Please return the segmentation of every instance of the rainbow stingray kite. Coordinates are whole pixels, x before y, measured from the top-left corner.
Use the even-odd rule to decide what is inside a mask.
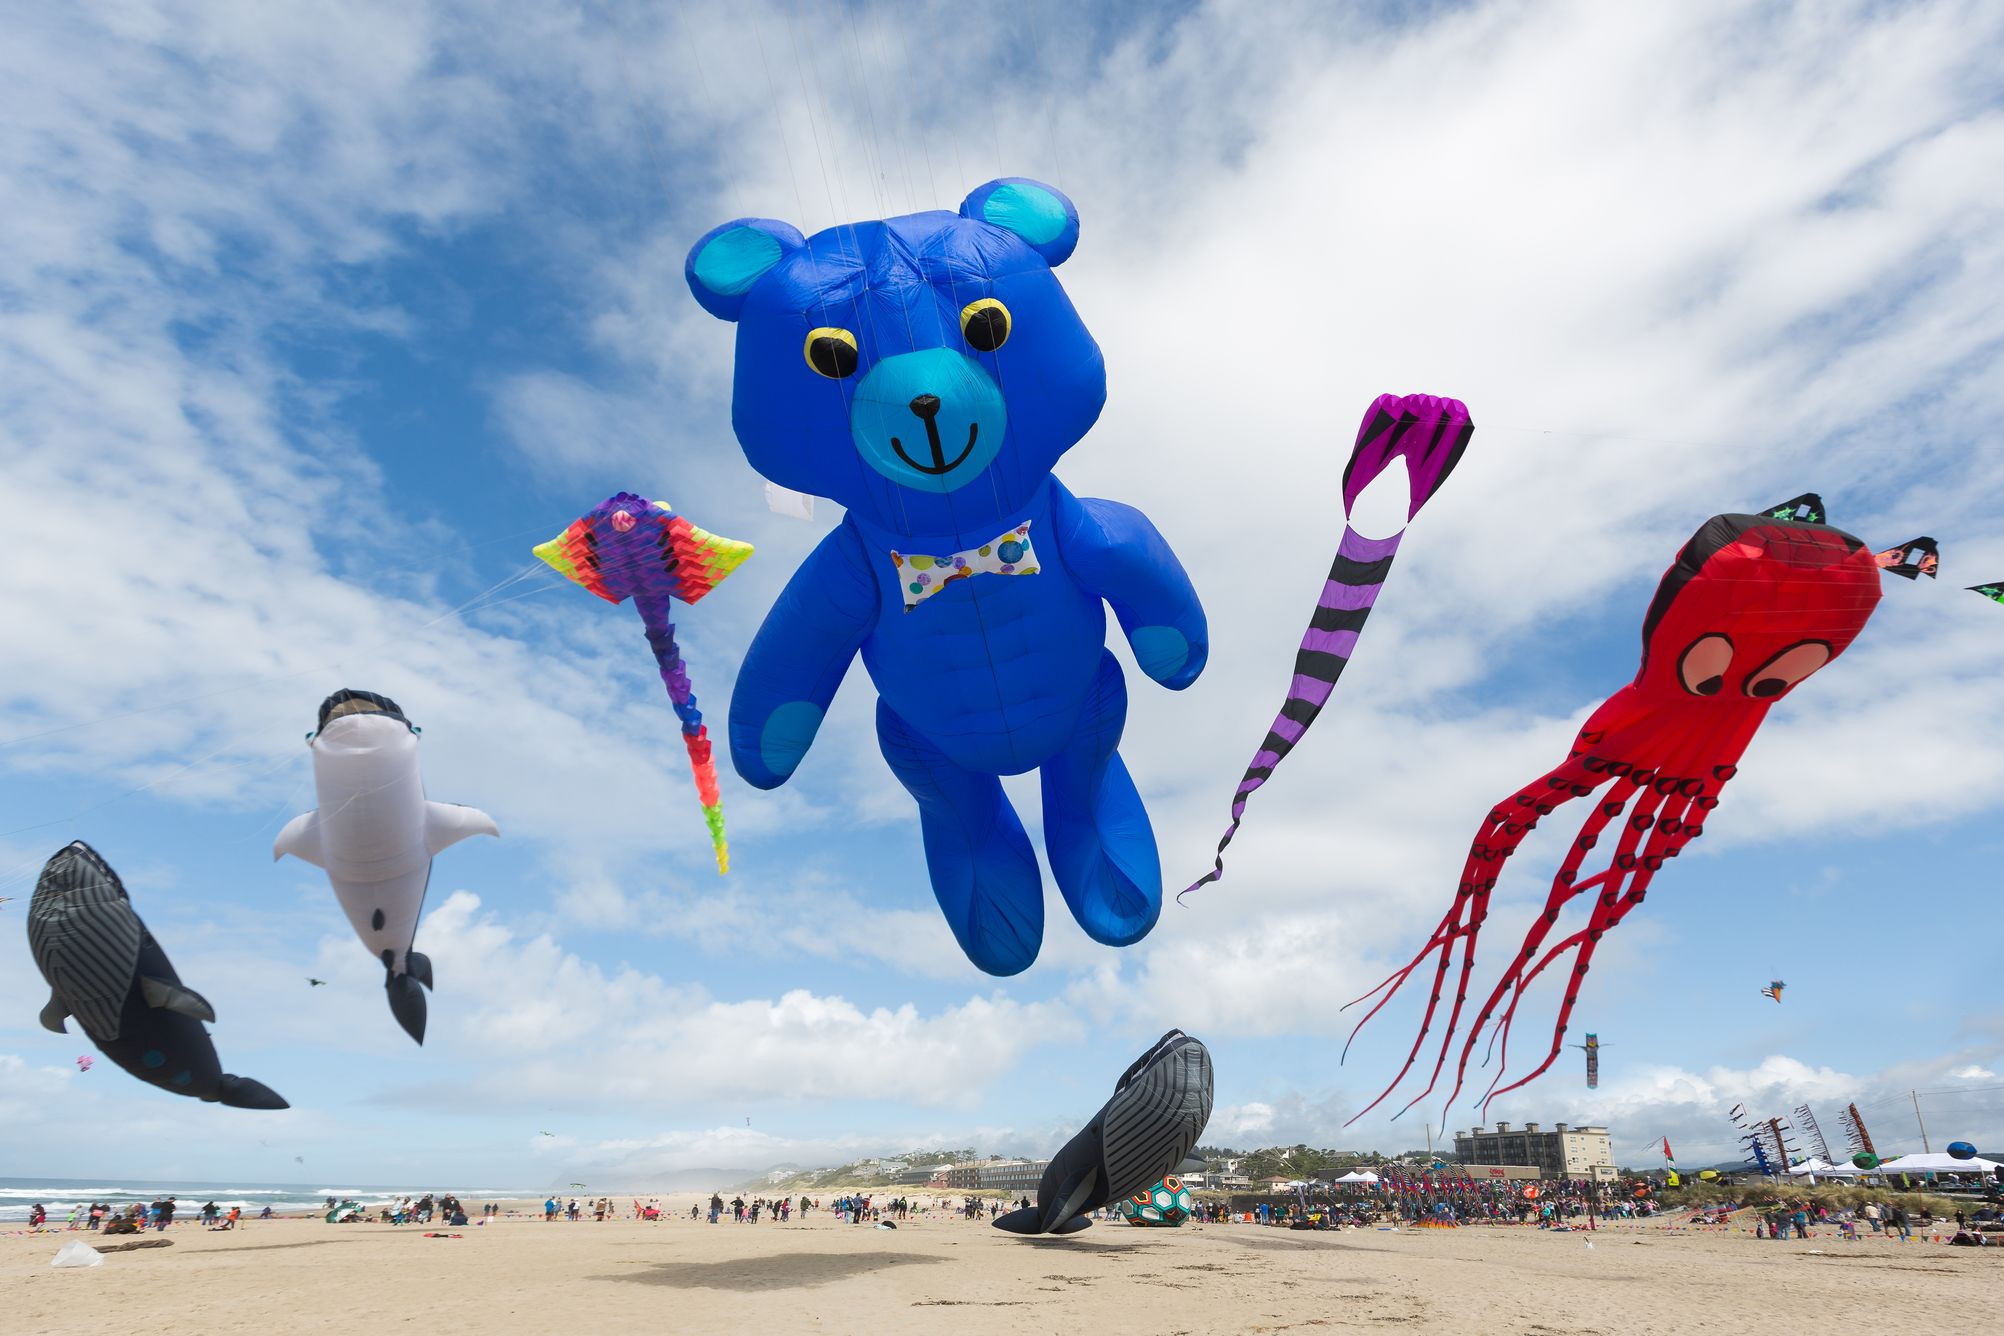
[[[620,603],[630,596],[640,615],[680,725],[721,874],[728,871],[728,850],[712,747],[675,640],[670,614],[672,597],[693,605],[752,555],[752,545],[708,533],[677,514],[667,504],[622,491],[599,504],[533,553],[562,575],[610,602]]]

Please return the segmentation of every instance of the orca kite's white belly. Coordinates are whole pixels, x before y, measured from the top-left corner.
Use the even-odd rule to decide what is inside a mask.
[[[359,938],[393,974],[403,972],[425,898],[432,857],[437,851],[474,833],[499,834],[491,818],[476,809],[426,801],[419,765],[417,737],[403,720],[378,713],[335,718],[315,738],[312,746],[318,810],[295,819],[279,837],[274,856],[291,853],[324,868],[345,913]]]

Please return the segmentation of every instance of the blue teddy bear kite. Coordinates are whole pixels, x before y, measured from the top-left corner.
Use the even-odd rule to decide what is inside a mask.
[[[737,771],[760,789],[782,785],[799,765],[858,650],[880,694],[877,723],[883,755],[919,805],[932,889],[967,957],[990,974],[1011,975],[1031,965],[1042,941],[1043,897],[1034,851],[997,777],[1040,769],[1047,854],[1068,907],[1091,938],[1122,946],[1144,937],[1160,915],[1161,867],[1146,811],[1117,750],[1127,709],[1124,675],[1106,646],[1103,601],[1112,605],[1143,672],[1173,690],[1194,682],[1207,660],[1207,623],[1191,583],[1164,539],[1141,513],[1117,502],[1073,496],[1049,470],[1092,427],[1106,400],[1103,358],[1054,273],[1078,242],[1078,212],[1065,195],[1033,181],[1004,178],[974,190],[959,209],[839,226],[807,239],[785,222],[743,218],[712,230],[692,248],[684,272],[699,303],[737,327],[733,425],[752,468],[778,485],[836,500],[848,513],[790,579],[749,650],[730,706],[729,741]]]

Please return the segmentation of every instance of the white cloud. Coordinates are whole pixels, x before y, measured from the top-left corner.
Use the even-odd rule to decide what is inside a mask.
[[[1230,1146],[1254,1142],[1264,1143],[1264,1138],[1272,1131],[1275,1121],[1275,1108],[1269,1103],[1255,1102],[1216,1108],[1203,1136],[1206,1141]]]
[[[678,986],[626,965],[613,970],[588,962],[545,935],[523,937],[480,909],[478,896],[457,891],[427,917],[419,935],[429,951],[455,962],[455,1007],[438,1022],[457,1042],[455,1056],[477,1056],[482,1072],[472,1083],[487,1101],[594,1106],[604,1100],[669,1104],[681,1110],[736,1100],[789,1104],[821,1100],[890,1098],[919,1107],[965,1106],[1014,1069],[1023,1054],[1035,1046],[1076,1038],[1079,1032],[1062,1007],[978,995],[929,1015],[913,1006],[862,1008],[842,998],[793,988],[772,999],[721,1000],[697,986]]]

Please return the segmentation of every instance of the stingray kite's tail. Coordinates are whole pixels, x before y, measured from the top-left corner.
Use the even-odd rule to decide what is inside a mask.
[[[692,686],[675,640],[667,596],[637,591],[634,598],[681,729],[720,875],[729,871],[729,856],[718,780],[711,743]]]

